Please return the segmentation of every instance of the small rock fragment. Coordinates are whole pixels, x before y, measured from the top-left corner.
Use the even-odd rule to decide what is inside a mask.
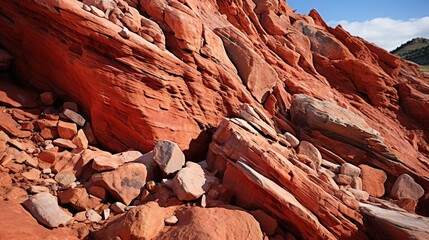
[[[348,191],[352,193],[358,201],[365,201],[369,199],[369,194],[365,191],[355,189],[351,188],[349,188]]]
[[[385,183],[387,179],[387,175],[384,171],[365,165],[358,165],[361,169],[362,183],[362,188],[363,190],[368,192],[371,196],[376,197],[381,197],[385,194],[385,190],[384,183]]]
[[[205,194],[203,194],[201,198],[201,202],[200,203],[201,207],[206,208],[207,204],[207,199]]]
[[[88,148],[89,141],[88,140],[83,130],[81,128],[77,133],[77,134],[73,139],[73,143],[77,145],[77,147],[83,148],[84,149]]]
[[[120,202],[116,202],[114,203],[110,206],[111,210],[115,212],[116,213],[121,214],[119,213],[124,213],[126,208],[126,205]]]
[[[91,209],[87,211],[86,212],[86,216],[89,221],[98,223],[99,222],[103,219],[102,218],[98,213]]]
[[[61,186],[66,187],[70,187],[71,184],[75,181],[76,181],[76,177],[74,173],[71,171],[61,171],[63,172],[59,172],[55,177],[55,181],[57,181]]]
[[[128,163],[121,166],[117,169],[112,171],[95,174],[92,176],[92,180],[95,185],[100,186],[104,188],[114,197],[118,200],[126,204],[130,204],[132,200],[139,196],[142,188],[145,186],[147,178],[147,169],[145,165],[140,163]]]
[[[154,181],[150,181],[146,183],[146,188],[149,192],[153,194],[154,193],[156,192],[156,188],[157,186],[155,182]]]
[[[284,135],[286,139],[290,144],[292,148],[297,148],[295,147],[299,146],[299,141],[295,136],[288,132],[286,132],[282,135]]]
[[[361,172],[361,170],[360,168],[353,165],[353,164],[348,163],[344,163],[341,165],[340,172],[342,174],[344,174],[352,177],[357,176],[359,176]]]
[[[298,149],[298,153],[301,154],[307,155],[316,165],[318,167],[320,167],[322,162],[322,157],[319,151],[314,145],[309,142],[306,141],[302,141],[299,146]]]
[[[130,37],[130,31],[127,29],[129,28],[123,27],[121,31],[119,33],[120,36],[126,39],[129,39]]]
[[[52,141],[53,145],[67,149],[73,149],[77,147],[71,140],[59,138],[57,140],[56,138],[53,142]]]
[[[85,222],[83,221],[87,220],[86,213],[86,211],[83,211],[76,213],[74,217],[76,221],[81,222]]]
[[[171,225],[175,225],[178,221],[178,218],[174,215],[170,217],[169,217],[164,220],[165,224],[171,226]]]
[[[35,185],[31,186],[29,191],[31,192],[29,193],[35,194],[43,192],[49,192],[49,189],[47,187],[41,186],[33,186]]]
[[[209,190],[211,186],[216,180],[216,178],[208,174],[203,170],[199,164],[192,162],[187,162],[186,167],[180,170],[176,175],[173,180],[173,189],[177,196],[179,200],[194,200],[200,197]]]
[[[341,185],[350,185],[352,182],[352,177],[347,175],[341,174],[339,174],[334,177],[335,182]]]
[[[22,174],[22,176],[26,178],[28,180],[32,180],[32,181],[40,179],[40,177],[41,171],[38,170],[34,168],[31,169],[31,170]]]
[[[69,109],[65,109],[63,112],[64,116],[65,116],[72,121],[78,125],[82,127],[83,127],[86,121],[81,115]]]
[[[104,209],[103,212],[103,219],[106,220],[109,218],[110,214],[110,209],[106,208],[108,209]]]

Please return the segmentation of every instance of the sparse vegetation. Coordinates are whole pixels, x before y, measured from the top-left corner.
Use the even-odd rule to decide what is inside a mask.
[[[421,65],[420,68],[422,72],[429,72],[429,65]]]
[[[429,39],[423,38],[414,38],[391,52],[392,53],[401,57],[405,59],[416,63],[420,65],[421,65],[421,71],[425,72],[429,72]]]

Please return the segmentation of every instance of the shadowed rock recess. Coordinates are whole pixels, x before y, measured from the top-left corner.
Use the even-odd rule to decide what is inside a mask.
[[[5,210],[0,213],[0,239],[320,239],[429,239],[429,75],[421,72],[417,65],[407,62],[360,38],[352,36],[340,26],[331,28],[314,9],[307,15],[297,14],[282,0],[19,0],[0,3],[0,205]]]

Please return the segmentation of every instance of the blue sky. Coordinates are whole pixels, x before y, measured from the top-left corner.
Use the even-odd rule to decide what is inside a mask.
[[[287,0],[288,4],[299,13],[306,14],[313,8],[319,12],[327,23],[333,26],[340,24],[347,30],[354,35],[360,36],[388,50],[392,50],[401,44],[415,37],[424,37],[429,38],[429,0],[406,0],[401,1],[393,0],[389,1],[385,0],[345,0],[341,1],[337,0]]]

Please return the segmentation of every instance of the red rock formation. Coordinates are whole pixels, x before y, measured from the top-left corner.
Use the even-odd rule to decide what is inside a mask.
[[[0,7],[0,24],[6,34],[0,34],[0,43],[13,57],[13,64],[9,64],[11,57],[2,58],[1,67],[9,66],[25,83],[44,91],[49,90],[80,104],[84,116],[90,121],[98,141],[113,152],[132,148],[145,152],[152,150],[157,140],[165,139],[177,142],[188,158],[203,160],[214,128],[218,127],[208,158],[211,167],[218,170],[225,184],[242,206],[262,209],[287,226],[289,230],[302,237],[329,238],[364,238],[362,218],[355,197],[362,192],[348,190],[349,184],[359,189],[356,177],[338,186],[333,179],[340,179],[333,163],[365,164],[384,171],[388,176],[387,185],[395,182],[396,178],[405,173],[422,186],[426,194],[429,190],[428,104],[429,98],[428,76],[419,72],[416,67],[361,39],[350,35],[340,26],[333,28],[328,26],[315,10],[308,15],[295,14],[285,1],[269,0],[234,0],[230,1],[166,0],[85,1],[61,0],[4,1]],[[46,163],[62,162],[52,168],[73,170],[81,178],[88,179],[92,169],[81,168],[94,158],[86,157],[75,159],[72,154],[58,154],[46,150],[37,156]],[[309,156],[296,154],[284,132],[311,143],[318,151],[316,165]],[[9,114],[1,113],[0,127],[11,136],[25,138],[30,136]],[[58,138],[57,125],[42,124],[39,138]],[[295,94],[306,94],[310,108],[297,104]],[[0,101],[15,107],[17,99],[0,94]],[[70,109],[65,109],[68,116],[79,125],[84,121]],[[73,144],[84,148],[88,145],[85,139],[74,137]],[[319,168],[328,159],[332,168]],[[425,195],[418,206],[429,198]],[[240,117],[222,121],[226,117]],[[305,114],[297,114],[303,109]]]
[[[283,112],[289,104],[287,98],[293,93],[304,93],[335,102],[363,116],[371,126],[383,134],[389,147],[396,146],[405,162],[414,162],[420,154],[407,142],[400,139],[408,133],[399,127],[409,122],[402,112],[414,111],[409,105],[418,97],[423,103],[427,97],[423,87],[414,87],[416,93],[411,93],[406,86],[417,86],[423,77],[410,66],[384,51],[362,40],[350,35],[340,27],[334,29],[327,26],[315,10],[308,16],[295,14],[284,1],[233,1],[229,3],[222,1],[143,1],[131,4],[123,19],[112,21],[112,13],[106,19],[85,11],[80,1],[63,1],[51,2],[27,0],[19,4],[13,2],[3,3],[1,23],[9,34],[1,35],[0,42],[15,58],[14,69],[23,80],[41,89],[54,89],[64,97],[78,101],[91,120],[97,137],[103,145],[113,150],[123,150],[128,147],[149,151],[157,139],[169,139],[179,143],[181,148],[196,153],[208,143],[207,131],[218,124],[224,115],[234,115],[239,102],[247,102],[255,105],[268,98],[276,101],[275,112]],[[120,36],[121,26],[126,26],[132,31],[126,40]],[[423,123],[424,111],[410,113]],[[131,27],[129,20],[136,21],[137,29]],[[399,94],[394,87],[401,83]],[[399,121],[392,120],[391,116],[398,116]],[[120,5],[114,10],[122,13]],[[144,24],[139,28],[139,18]],[[99,6],[102,10],[109,7]]]

